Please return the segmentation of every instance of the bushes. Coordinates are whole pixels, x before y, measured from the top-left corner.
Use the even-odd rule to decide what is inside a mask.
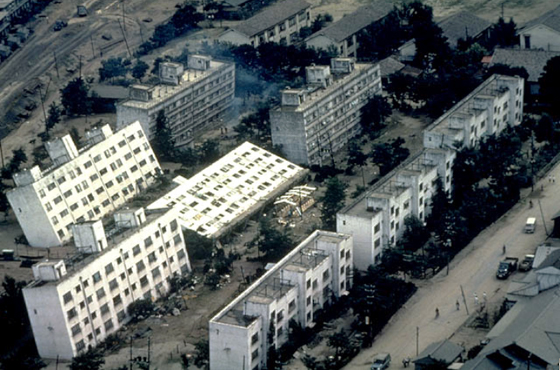
[[[155,309],[155,305],[151,300],[147,299],[141,299],[136,301],[135,301],[129,305],[127,309],[128,313],[132,320],[137,321],[141,319],[141,317],[147,317],[154,313]]]

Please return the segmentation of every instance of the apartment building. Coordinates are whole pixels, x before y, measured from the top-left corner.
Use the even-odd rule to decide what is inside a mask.
[[[331,154],[337,151],[346,144],[348,140],[360,132],[361,109],[373,95],[381,93],[382,88],[379,64],[356,64],[352,58],[332,58],[330,66],[311,66],[306,68],[306,79],[307,85],[299,89],[286,89],[281,92],[281,105],[270,111],[271,131],[273,144],[281,147],[287,158],[294,163],[306,165],[317,165],[330,164],[332,158]]]
[[[456,154],[453,150],[431,149],[425,149],[420,153],[408,159],[375,184],[351,204],[345,207],[337,213],[337,231],[353,236],[356,269],[365,270],[371,265],[378,262],[385,248],[394,246],[397,240],[401,237],[404,230],[404,222],[407,217],[414,216],[423,222],[431,210],[431,200],[436,191],[437,179],[441,178],[445,192],[451,189],[452,166]]]
[[[352,237],[344,234],[316,230],[300,244],[209,321],[210,370],[240,369],[257,370],[266,368],[267,353],[270,346],[280,347],[288,340],[289,323],[292,319],[303,327],[313,327],[317,310],[327,307],[329,302],[333,299],[347,293],[352,283],[351,273],[353,264]],[[272,332],[272,342],[268,335]]]
[[[247,44],[255,47],[268,42],[274,42],[286,45],[290,45],[299,40],[299,33],[302,27],[311,27],[310,9],[311,5],[303,0],[283,0],[267,7],[252,17],[228,29],[217,38],[219,42],[237,45],[242,45]]]
[[[16,187],[7,192],[7,198],[30,245],[36,247],[46,247],[59,246],[70,240],[72,227],[74,223],[99,219],[104,215],[115,210],[127,200],[133,197],[153,182],[155,176],[162,172],[139,122],[134,122],[114,132],[108,124],[85,132],[86,144],[79,151],[69,134],[45,144],[53,166],[43,171],[37,166],[21,171],[13,176]]]
[[[188,59],[186,71],[181,63],[160,63],[160,84],[155,86],[137,85],[131,85],[129,92],[129,99],[117,104],[117,126],[121,127],[138,120],[151,141],[154,137],[156,120],[159,112],[163,110],[167,119],[176,147],[183,147],[191,144],[197,134],[221,124],[224,114],[231,106],[234,100],[235,82],[235,64],[215,61],[208,56],[190,55]]]
[[[300,182],[307,175],[308,171],[250,143],[245,142],[208,167],[187,180],[180,176],[174,179],[174,183],[179,185],[165,195],[148,206],[149,210],[164,207],[175,207],[179,209],[178,219],[183,228],[192,230],[210,238],[216,238],[230,230],[240,222],[250,217],[267,203],[272,201],[285,192],[294,184]]]
[[[392,5],[382,1],[378,1],[361,7],[354,12],[344,16],[339,20],[309,36],[305,41],[306,46],[318,49],[328,50],[333,47],[338,51],[338,56],[343,57],[351,57],[356,58],[358,55],[358,50],[359,46],[358,41],[359,34],[368,26],[383,19],[393,9]]]
[[[524,82],[523,78],[500,75],[493,75],[480,85],[472,92],[435,121],[424,130],[423,141],[425,148],[444,148],[459,149],[465,147],[475,147],[481,139],[484,135],[500,134],[507,126],[514,126],[520,124],[523,118],[523,96]]]
[[[72,259],[55,261],[49,260],[35,264],[33,270],[35,280],[23,289],[23,295],[39,355],[44,358],[69,359],[97,345],[129,321],[128,306],[138,299],[154,299],[164,296],[169,290],[168,277],[190,272],[191,268],[184,241],[174,210],[164,209],[146,211],[142,208],[126,209],[114,213],[114,222],[110,229],[100,220],[78,223],[73,226],[74,238],[78,253]]]
[[[16,23],[17,19],[26,15],[27,15],[37,1],[35,0],[2,0],[0,3],[0,38],[7,37],[11,26]]]

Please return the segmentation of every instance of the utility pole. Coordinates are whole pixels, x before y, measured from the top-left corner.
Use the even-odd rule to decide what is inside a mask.
[[[416,330],[416,356],[420,355],[419,354],[419,328],[417,325]]]
[[[91,35],[90,34],[90,38],[92,50],[92,55],[94,59],[95,57],[95,53],[93,39]]]
[[[469,314],[469,313],[466,299],[462,285],[460,285],[461,291],[462,296],[464,304],[467,314],[468,316]]]
[[[126,34],[126,30],[125,13],[125,0],[122,0],[122,13],[123,23],[124,31]]]
[[[149,370],[150,368],[150,352],[151,338],[152,337],[148,336],[148,348],[147,365],[148,366],[147,369]]]
[[[118,21],[119,25],[124,38],[125,44],[126,45],[129,56],[130,57],[132,57],[132,55],[130,51],[129,47],[125,34],[123,27],[119,19]]]
[[[130,340],[130,355],[129,366],[129,370],[132,370],[133,366],[133,361],[132,348],[133,340],[131,335]]]
[[[542,209],[542,205],[541,204],[540,199],[538,199],[538,202],[541,215],[543,221],[543,225],[548,239],[548,235],[549,236],[545,221],[544,214]]]
[[[81,80],[82,77],[82,55],[79,55],[79,76]]]

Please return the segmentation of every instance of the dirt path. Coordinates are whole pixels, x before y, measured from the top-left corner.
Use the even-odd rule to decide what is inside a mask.
[[[445,269],[419,289],[406,305],[395,315],[375,341],[372,348],[363,351],[344,369],[362,369],[369,364],[375,353],[390,352],[393,358],[392,368],[401,368],[401,358],[416,356],[416,327],[420,333],[418,346],[420,352],[431,343],[451,337],[463,324],[468,318],[461,297],[461,285],[465,292],[468,307],[472,315],[475,308],[473,292],[482,300],[483,292],[487,293],[489,305],[494,308],[501,303],[510,281],[523,276],[520,272],[503,282],[495,278],[495,273],[499,260],[503,258],[502,245],[507,244],[507,255],[522,258],[524,254],[532,253],[539,244],[545,240],[546,236],[542,217],[538,214],[537,207],[529,208],[527,200],[532,199],[535,204],[541,201],[545,220],[549,233],[554,225],[550,219],[558,210],[557,204],[560,200],[560,185],[551,183],[546,178],[535,186],[536,191],[530,195],[530,190],[524,190],[525,197],[513,209],[479,235],[460,253],[451,262],[448,277]],[[532,215],[538,218],[536,234],[524,234],[523,229],[526,219]],[[560,167],[556,166],[552,172],[552,176],[560,176]],[[461,302],[461,310],[457,311],[454,304],[458,298]],[[439,308],[440,317],[435,319],[435,307]],[[541,183],[544,187],[544,192],[540,191]]]

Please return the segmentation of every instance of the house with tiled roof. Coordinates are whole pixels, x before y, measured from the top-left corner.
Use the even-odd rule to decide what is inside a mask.
[[[371,24],[382,19],[392,10],[393,6],[379,1],[378,2],[364,6],[352,13],[345,16],[336,22],[310,36],[305,40],[305,44],[309,47],[326,50],[332,47],[337,49],[340,57],[357,57],[358,44],[357,40],[359,32]]]
[[[492,24],[488,21],[477,16],[467,11],[462,11],[460,12],[445,18],[437,22],[437,24],[442,30],[443,35],[447,40],[451,48],[456,48],[458,43],[459,39],[464,39],[471,38],[476,41],[487,37]],[[415,39],[409,41],[399,48],[400,60],[403,61],[412,61],[416,53]]]
[[[560,55],[560,51],[550,51],[534,49],[508,49],[496,48],[491,58],[489,65],[489,67],[499,64],[507,65],[511,67],[523,67],[528,73],[527,83],[532,95],[537,95],[539,92],[539,79],[541,76],[548,61],[552,58]]]
[[[298,38],[301,28],[310,26],[311,22],[309,13],[311,5],[303,0],[284,0],[271,5],[250,18],[236,25],[229,28],[218,37],[218,42],[229,43],[237,45],[249,44],[257,48],[260,44],[270,42],[277,42],[283,44],[290,45]]]
[[[545,13],[539,17],[528,22],[520,29],[518,33],[520,37],[520,47],[523,49],[540,49],[548,51],[556,51],[560,52],[560,5],[558,7]]]

